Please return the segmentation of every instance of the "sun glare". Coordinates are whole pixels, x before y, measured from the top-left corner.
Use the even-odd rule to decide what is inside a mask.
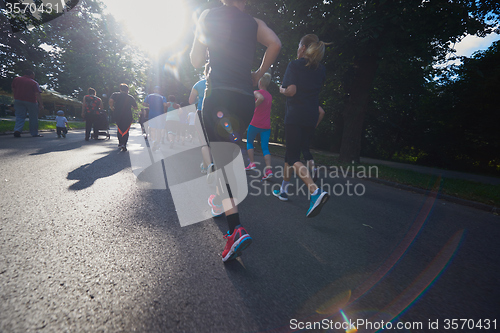
[[[189,25],[192,21],[191,16],[187,7],[182,0],[165,0],[161,1],[145,0],[138,2],[136,6],[124,5],[126,2],[119,0],[105,0],[108,10],[117,20],[125,25],[132,43],[136,45],[144,51],[153,56],[157,55],[163,51],[167,51],[177,45],[183,38],[188,31]]]

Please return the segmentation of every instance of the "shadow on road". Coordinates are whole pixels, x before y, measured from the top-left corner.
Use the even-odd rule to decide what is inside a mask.
[[[130,166],[130,160],[128,157],[128,153],[124,153],[120,151],[113,150],[104,156],[89,164],[83,165],[68,173],[67,180],[76,180],[79,181],[69,186],[69,189],[76,191],[85,189],[93,185],[97,179],[111,176]],[[120,155],[125,158],[117,158],[117,155]]]

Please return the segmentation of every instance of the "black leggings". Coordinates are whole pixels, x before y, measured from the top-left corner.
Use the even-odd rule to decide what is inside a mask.
[[[303,147],[309,147],[309,142],[313,132],[314,132],[314,126],[304,126],[292,124],[285,124],[285,137],[286,145],[285,162],[292,166],[296,162],[300,161],[300,155],[302,150],[304,152],[304,156],[307,160],[309,156],[311,160],[313,155],[306,156],[308,151],[306,152]]]
[[[236,143],[240,141],[250,122],[253,116],[255,105],[255,99],[253,95],[246,95],[232,91],[222,90],[212,90],[211,94],[204,99],[203,109],[202,114],[203,126],[208,143],[215,142],[231,142]],[[230,163],[234,158],[233,154],[227,154],[225,150],[220,151],[216,147],[212,147],[212,157],[216,166],[220,168]]]

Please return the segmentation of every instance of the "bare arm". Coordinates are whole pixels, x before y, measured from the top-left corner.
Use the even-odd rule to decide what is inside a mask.
[[[260,93],[258,91],[254,91],[254,96],[256,100],[255,101],[255,107],[258,107],[264,100],[264,96]]]
[[[290,85],[286,88],[280,87],[280,93],[288,97],[293,97],[296,93],[296,85]]]
[[[197,90],[193,89],[192,88],[189,98],[189,104],[194,104],[196,100],[197,96],[198,98],[198,94]]]
[[[325,114],[325,113],[324,109],[320,106],[319,107],[319,116],[318,121],[316,125],[316,128],[322,120]]]
[[[109,105],[111,110],[114,111],[114,100],[112,99],[109,100]]]
[[[190,54],[191,64],[196,68],[202,67],[206,62],[208,48],[204,41],[204,29],[203,27],[205,18],[209,10],[205,10],[200,16],[198,20],[194,40]]]
[[[257,36],[257,41],[261,44],[267,47],[260,66],[258,70],[253,73],[252,74],[253,85],[257,85],[259,80],[275,61],[281,49],[281,42],[276,34],[261,20],[255,18],[258,25]]]
[[[36,101],[37,99],[39,109],[43,109],[43,103],[40,91],[35,93],[36,97]]]

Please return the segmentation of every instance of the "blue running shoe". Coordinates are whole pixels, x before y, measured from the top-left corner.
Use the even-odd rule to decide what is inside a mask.
[[[286,193],[282,192],[279,190],[273,190],[273,195],[277,197],[282,201],[288,201],[288,195]]]
[[[310,202],[310,206],[307,212],[306,216],[311,218],[317,216],[320,212],[323,206],[328,200],[329,199],[329,195],[327,192],[320,190],[319,194],[315,195],[311,195]]]

